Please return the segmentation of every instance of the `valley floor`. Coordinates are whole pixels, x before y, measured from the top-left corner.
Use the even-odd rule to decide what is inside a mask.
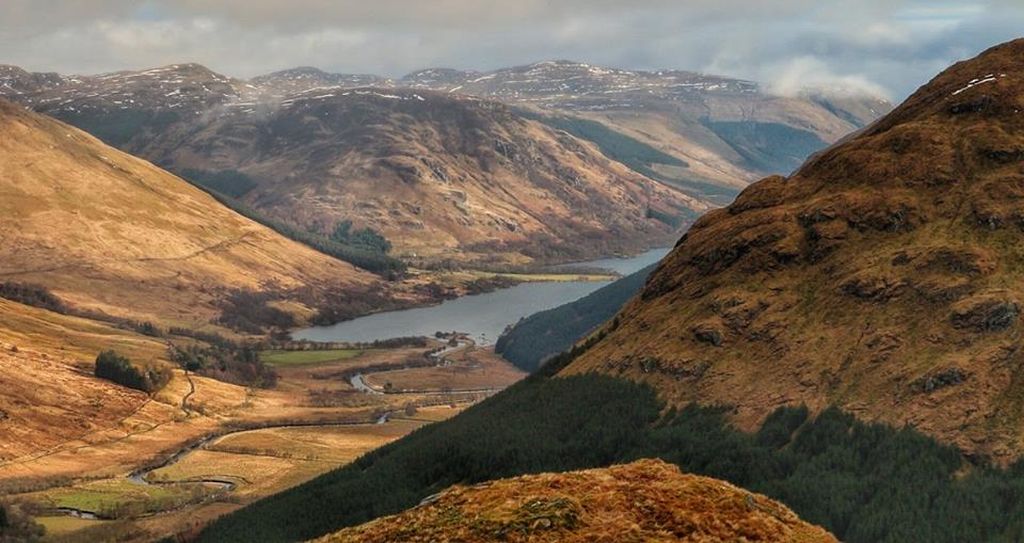
[[[165,347],[158,340],[0,300],[2,319],[19,321],[0,331],[0,367],[8,377],[0,379],[10,392],[0,399],[0,411],[7,420],[0,428],[0,492],[30,505],[52,541],[110,540],[143,541],[171,534],[195,532],[215,518],[262,497],[279,492],[342,465],[425,424],[450,417],[468,405],[520,379],[523,374],[488,350],[469,344],[447,350],[437,341],[425,347],[264,352],[263,357],[280,375],[277,387],[267,390],[240,387],[176,370],[171,383],[153,398],[92,377],[83,359],[98,346],[115,345],[141,359],[165,357]],[[373,392],[360,392],[352,386],[352,375],[364,375]],[[413,393],[400,390],[410,378],[419,383]]]

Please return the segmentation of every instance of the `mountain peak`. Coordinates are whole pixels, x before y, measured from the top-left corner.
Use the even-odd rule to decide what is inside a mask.
[[[234,79],[211,70],[202,64],[194,63],[177,63],[140,70],[131,70],[111,72],[94,76],[94,79],[104,81],[129,79],[130,80],[147,80],[174,77],[188,78],[194,80],[209,80],[219,82],[230,82]]]
[[[66,79],[55,73],[31,73],[18,66],[10,65],[0,65],[0,96],[11,94],[19,95],[38,91],[42,89],[60,86]]]
[[[373,86],[382,87],[390,87],[394,83],[389,79],[370,74],[351,74],[331,73],[315,67],[307,66],[301,66],[269,73],[252,78],[249,83],[275,94],[283,95],[301,92],[320,87],[344,87],[348,88]]]
[[[875,125],[870,133],[874,134],[912,120],[928,117],[945,122],[960,124],[987,119],[1007,121],[1015,120],[1024,99],[1024,38],[992,47],[974,58],[956,63],[942,72],[915,92],[889,115]]]

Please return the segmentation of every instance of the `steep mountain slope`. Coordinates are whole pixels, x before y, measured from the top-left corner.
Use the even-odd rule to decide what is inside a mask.
[[[576,259],[664,243],[711,204],[652,180],[606,158],[590,144],[524,116],[500,103],[419,90],[345,89],[354,78],[301,69],[272,74],[247,83],[221,76],[197,65],[174,65],[141,72],[121,73],[18,85],[27,90],[7,93],[13,99],[85,129],[118,146],[237,199],[263,213],[298,228],[328,234],[342,221],[352,221],[357,228],[369,227],[392,239],[398,254],[414,260],[527,262],[533,259]]]
[[[575,301],[544,311],[539,312],[522,319],[501,335],[495,344],[495,352],[525,371],[533,372],[551,357],[568,350],[578,341],[610,319],[642,288],[647,278],[657,265],[653,264],[617,280]]]
[[[1008,462],[1024,453],[1020,318],[1024,298],[1021,243],[1024,220],[1024,40],[991,48],[977,58],[954,65],[913,94],[904,104],[867,130],[815,157],[789,178],[771,176],[746,189],[732,205],[702,217],[652,275],[640,295],[602,332],[605,337],[563,371],[569,374],[597,371],[649,382],[677,406],[694,401],[735,406],[732,418],[743,428],[754,428],[779,406],[803,402],[816,409],[835,404],[864,419],[914,427],[970,453]]]
[[[234,289],[270,290],[297,301],[296,291],[303,290],[302,301],[310,303],[329,293],[362,292],[377,282],[375,277],[289,240],[221,206],[206,193],[144,161],[115,150],[75,128],[0,100],[0,280],[40,283],[77,307],[127,318],[187,326],[205,326],[220,310],[220,306]]]
[[[891,110],[891,104],[878,97],[835,91],[809,90],[801,96],[787,97],[767,93],[755,82],[677,70],[645,71],[615,69],[568,61],[548,61],[483,73],[433,69],[415,72],[399,80],[398,85],[470,94],[518,104],[547,113],[555,124],[565,124],[564,117],[598,123],[618,133],[655,147],[677,160],[649,162],[650,175],[683,186],[693,194],[707,196],[725,204],[745,185],[769,173],[790,173],[810,154]]]
[[[837,541],[824,530],[802,521],[786,507],[763,496],[752,494],[727,483],[713,479],[680,473],[677,467],[655,460],[642,460],[633,463],[606,468],[555,474],[533,475],[449,489],[418,507],[319,539],[321,543],[366,542],[429,542],[451,539],[468,543],[502,540],[515,542],[654,541],[716,542],[737,540],[802,543]]]
[[[358,89],[350,91],[316,90],[293,96],[266,110],[240,104],[168,130],[137,148],[140,154],[193,177],[199,172],[231,172],[249,182],[234,194],[246,204],[301,227],[328,233],[341,221],[352,220],[358,227],[369,226],[392,241],[397,255],[412,259],[469,261],[584,258],[663,242],[710,205],[629,171],[573,137],[523,118],[502,104],[420,91]]]

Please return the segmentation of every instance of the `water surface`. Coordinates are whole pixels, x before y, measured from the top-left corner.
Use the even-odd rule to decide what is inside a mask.
[[[292,333],[295,340],[369,342],[403,336],[430,336],[439,331],[457,331],[467,333],[480,344],[492,344],[507,326],[531,314],[574,301],[607,284],[599,281],[566,281],[562,282],[530,282],[492,292],[450,300],[434,306],[374,314],[329,326],[310,328]],[[576,263],[571,266],[604,269],[627,275],[659,260],[668,252],[668,247],[651,250],[631,258],[612,258]]]

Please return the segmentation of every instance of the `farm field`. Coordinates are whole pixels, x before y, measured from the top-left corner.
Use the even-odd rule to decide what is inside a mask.
[[[387,389],[399,391],[410,390],[421,392],[441,392],[463,390],[478,390],[506,386],[523,377],[524,373],[496,354],[491,349],[469,348],[457,351],[446,356],[448,363],[440,367],[423,367],[377,372],[363,377],[367,384],[381,390]]]
[[[256,430],[229,435],[211,444],[207,449],[224,453],[236,453],[240,455],[269,456],[280,458],[343,464],[353,460],[368,450],[378,447],[400,437],[421,426],[425,422],[445,419],[459,410],[445,406],[419,409],[414,415],[417,419],[393,418],[384,424],[371,424],[351,426],[323,427],[291,427]],[[433,417],[419,418],[429,412]]]
[[[260,356],[264,362],[275,367],[312,364],[345,360],[361,355],[364,351],[360,349],[332,349],[330,350],[295,350],[291,351],[279,350],[263,351]]]

